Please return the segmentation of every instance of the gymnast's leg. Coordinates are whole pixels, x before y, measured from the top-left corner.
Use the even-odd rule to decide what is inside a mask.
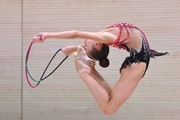
[[[75,63],[75,65],[78,60],[79,62],[77,63],[81,65],[76,65],[76,69],[79,75],[84,74],[84,72],[88,72],[91,76],[96,82],[97,83],[104,89],[105,89],[105,90],[108,94],[109,96],[111,93],[111,88],[110,86],[105,80],[97,71],[94,66],[95,66],[95,61],[91,59],[84,53],[83,49],[79,48],[78,48],[77,52],[74,53],[74,57]],[[81,62],[79,61],[81,58]]]
[[[120,78],[117,82],[114,87],[109,94],[105,88],[100,85],[97,81],[98,78],[101,78],[99,73],[95,70],[94,66],[92,66],[89,64],[87,58],[85,62],[84,56],[80,55],[78,59],[75,58],[75,66],[78,73],[80,77],[85,83],[93,96],[102,112],[107,115],[111,115],[115,113],[130,96],[133,92],[137,86],[139,81],[143,75],[144,72],[146,67],[146,64],[141,62],[141,63],[136,64],[134,62],[130,67],[126,67],[126,69],[122,69]]]

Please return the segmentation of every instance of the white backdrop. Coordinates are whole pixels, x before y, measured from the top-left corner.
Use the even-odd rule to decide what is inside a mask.
[[[179,22],[180,18],[180,2],[177,0],[166,1],[162,0],[100,0],[94,0],[90,1],[86,0],[28,0],[0,0],[0,82],[0,120],[51,120],[79,120],[83,119],[88,120],[114,120],[118,119],[129,120],[180,120],[180,66],[179,62],[180,58],[180,34],[180,26]],[[85,85],[78,76],[74,68],[72,55],[70,56],[60,68],[51,76],[46,80],[42,82],[38,88],[34,89],[30,88],[26,81],[24,71],[24,63],[26,52],[33,36],[40,32],[54,32],[66,30],[75,30],[98,31],[118,22],[129,22],[141,28],[146,34],[152,48],[161,51],[168,51],[170,55],[157,58],[151,60],[148,71],[145,76],[140,82],[136,90],[125,104],[112,116],[108,117],[102,114]],[[47,63],[58,48],[70,45],[77,45],[82,43],[83,39],[69,40],[65,40],[49,39],[41,44],[37,44],[33,46],[29,64],[29,68],[33,77],[38,79]],[[109,68],[105,69],[98,67],[97,68],[113,88],[113,86],[119,78],[119,69],[122,62],[128,53],[125,51],[112,48],[109,57],[111,64]],[[49,71],[57,65],[60,58],[56,58]]]

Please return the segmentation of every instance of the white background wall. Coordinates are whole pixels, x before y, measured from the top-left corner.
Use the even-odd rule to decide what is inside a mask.
[[[180,34],[180,26],[179,22],[180,18],[180,1],[176,0],[167,1],[161,0],[94,0],[90,1],[86,0],[1,0],[0,3],[0,91],[0,120],[51,120],[97,120],[114,120],[118,119],[129,120],[180,120],[180,66],[179,62],[180,58]],[[26,52],[33,36],[40,32],[54,32],[68,30],[73,30],[98,31],[105,28],[114,23],[120,22],[129,22],[141,28],[147,35],[151,48],[161,51],[168,51],[170,55],[157,58],[151,60],[149,68],[145,76],[140,82],[136,90],[125,104],[112,116],[108,117],[102,114],[85,85],[78,76],[74,68],[72,56],[51,76],[40,84],[38,88],[34,89],[30,88],[26,81],[24,71],[24,63]],[[29,68],[33,77],[38,79],[47,63],[58,48],[70,45],[77,45],[83,42],[83,39],[69,40],[65,40],[49,39],[41,44],[34,44],[29,62]],[[112,48],[109,57],[111,64],[109,68],[105,69],[98,67],[97,68],[113,88],[113,86],[119,78],[119,69],[122,62],[128,53],[125,51]],[[62,57],[60,53],[53,63],[49,71],[53,69]]]

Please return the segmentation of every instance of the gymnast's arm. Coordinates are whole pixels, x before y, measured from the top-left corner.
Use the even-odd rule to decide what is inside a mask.
[[[79,46],[68,46],[63,48],[62,47],[62,52],[67,56],[68,56],[74,52],[77,51],[77,47]]]
[[[67,47],[63,47],[62,50],[63,53],[68,56],[68,55],[72,54],[72,53],[77,51],[78,46],[65,46]],[[85,44],[81,44],[82,47],[85,48]]]
[[[117,36],[113,34],[111,29],[106,29],[108,30],[104,30],[99,32],[90,32],[80,31],[74,30],[70,31],[56,32],[48,32],[40,33],[33,37],[33,42],[42,42],[46,39],[51,38],[68,39],[74,39],[78,38],[89,39],[94,40],[101,43],[109,43],[114,42],[117,38]]]

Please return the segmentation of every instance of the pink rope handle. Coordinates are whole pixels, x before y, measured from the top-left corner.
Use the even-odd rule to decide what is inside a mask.
[[[28,74],[27,69],[25,64],[25,73],[27,82],[31,88],[35,88],[39,85],[38,84],[34,85],[31,84],[29,78],[28,79]],[[27,63],[29,58],[30,52],[30,51],[32,47],[33,42],[31,42],[31,43],[28,50],[26,60],[26,65]]]

